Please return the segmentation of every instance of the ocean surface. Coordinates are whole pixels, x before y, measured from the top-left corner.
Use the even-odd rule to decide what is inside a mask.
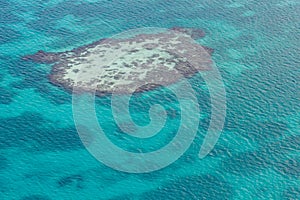
[[[300,39],[300,2],[296,0],[147,0],[25,0],[0,0],[0,195],[0,199],[32,200],[85,199],[251,199],[300,199],[300,61],[299,57]],[[75,128],[72,111],[72,95],[66,91],[49,83],[48,76],[52,65],[38,64],[22,60],[22,56],[42,50],[55,52],[69,50],[118,33],[135,28],[150,27],[170,28],[176,26],[202,28],[207,35],[198,42],[214,49],[213,59],[221,74],[225,85],[227,101],[227,113],[223,132],[212,152],[203,159],[198,159],[198,153],[207,129],[210,117],[210,109],[209,94],[202,79],[196,76],[190,80],[197,94],[201,111],[201,118],[196,139],[182,157],[167,167],[155,172],[136,174],[120,172],[110,168],[95,159],[83,146]],[[103,126],[112,141],[124,149],[148,151],[162,147],[178,127],[178,105],[170,100],[147,92],[141,95],[148,97],[146,102],[136,99],[131,112],[138,124],[146,124],[150,121],[147,114],[150,103],[154,101],[173,108],[173,116],[168,119],[159,139],[140,141],[132,141],[123,137],[121,132],[113,122],[110,109],[110,97],[96,98],[97,109],[104,119]]]

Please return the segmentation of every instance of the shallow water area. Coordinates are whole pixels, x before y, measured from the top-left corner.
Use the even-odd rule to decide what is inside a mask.
[[[243,0],[189,1],[184,0],[164,1],[98,1],[92,0],[18,1],[8,1],[0,0],[1,25],[0,38],[0,85],[1,89],[0,106],[0,199],[176,199],[299,199],[299,149],[300,143],[299,110],[299,28],[300,9],[298,1],[278,0],[247,1]],[[64,52],[125,31],[145,27],[159,27],[169,29],[173,27],[186,27],[204,30],[206,36],[196,39],[197,43],[215,49],[211,57],[220,71],[226,88],[227,106],[226,122],[221,137],[211,153],[203,159],[198,159],[198,153],[209,124],[211,109],[209,91],[199,73],[188,79],[195,90],[201,112],[199,125],[196,138],[184,155],[170,166],[152,173],[138,174],[123,173],[112,169],[100,163],[86,150],[81,142],[74,125],[72,109],[72,96],[64,89],[49,82],[48,76],[52,68],[52,64],[39,64],[21,59],[27,55],[31,55],[41,50],[48,52]],[[111,96],[96,97],[96,113],[111,140],[120,147],[134,152],[141,151],[151,151],[167,144],[175,134],[180,122],[180,108],[173,96],[161,87],[138,95],[132,101],[131,113],[136,124],[145,125],[150,122],[148,110],[153,102],[161,104],[167,109],[167,119],[165,128],[154,138],[147,140],[136,140],[125,134],[114,122],[110,102]],[[124,123],[125,129],[131,130],[130,123]]]

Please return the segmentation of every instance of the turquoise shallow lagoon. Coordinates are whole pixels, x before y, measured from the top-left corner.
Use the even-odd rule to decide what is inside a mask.
[[[296,0],[198,0],[194,1],[180,0],[149,0],[141,1],[119,0],[50,0],[0,0],[0,195],[0,199],[20,199],[24,200],[61,199],[300,199],[300,83],[299,59],[300,33],[300,3]],[[218,143],[210,154],[201,161],[197,156],[209,123],[210,111],[209,94],[200,76],[195,76],[190,80],[197,94],[201,111],[201,118],[197,137],[186,153],[178,160],[169,166],[156,172],[141,174],[132,174],[116,171],[102,164],[89,154],[82,144],[75,129],[72,112],[72,99],[70,94],[61,88],[51,85],[48,81],[48,75],[52,66],[24,61],[21,57],[41,50],[50,51],[65,51],[133,28],[152,27],[170,28],[176,26],[201,28],[206,32],[206,36],[197,42],[215,49],[213,58],[221,73],[226,87],[227,103],[227,114],[224,129]],[[144,141],[132,141],[123,136],[114,123],[111,114],[109,97],[96,99],[98,115],[102,120],[103,126],[112,141],[125,149],[133,151],[140,149],[147,151],[161,147],[168,141],[178,126],[178,105],[168,99],[161,99],[150,92],[142,95],[147,100],[145,104],[137,99],[131,111],[136,123],[145,124],[150,121],[147,114],[151,99],[173,109],[174,116],[169,118],[165,127],[158,138]]]

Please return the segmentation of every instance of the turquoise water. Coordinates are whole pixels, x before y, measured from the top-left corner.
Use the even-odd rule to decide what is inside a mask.
[[[181,0],[113,1],[79,0],[25,1],[21,0],[13,1],[0,0],[0,95],[0,199],[189,199],[300,199],[300,108],[299,104],[300,90],[299,86],[300,72],[299,48],[300,44],[300,5],[298,0],[253,0],[249,1],[213,0],[191,1]],[[215,49],[213,58],[221,73],[226,87],[227,103],[227,114],[224,130],[214,150],[201,161],[198,157],[198,152],[207,128],[210,114],[209,95],[202,79],[198,75],[191,80],[197,94],[202,113],[197,137],[187,152],[173,164],[156,172],[141,174],[131,174],[119,172],[105,166],[92,157],[83,146],[76,132],[72,114],[71,95],[62,89],[49,84],[47,76],[52,67],[23,61],[21,57],[39,50],[52,51],[64,51],[130,29],[144,27],[160,27],[167,28],[172,26],[194,27],[204,29],[207,36],[197,42]],[[113,142],[133,151],[137,148],[154,149],[164,145],[177,127],[177,116],[169,119],[161,137],[143,142],[130,140],[128,145],[120,132],[113,123],[109,103],[109,97],[96,99],[99,111],[105,119],[103,125]],[[149,120],[146,113],[148,106],[138,101],[132,109],[134,119],[144,119],[136,123],[145,124]],[[146,92],[143,97],[153,98],[179,112],[177,104],[152,96]]]

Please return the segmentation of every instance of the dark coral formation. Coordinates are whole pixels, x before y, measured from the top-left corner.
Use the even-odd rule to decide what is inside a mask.
[[[278,172],[288,177],[292,177],[296,178],[300,176],[299,163],[299,157],[294,158],[286,161],[286,155],[293,151],[299,150],[300,142],[300,135],[291,135],[281,140],[264,144],[258,150],[250,152],[243,152],[239,153],[233,152],[228,159],[223,162],[221,170],[231,173],[239,175],[241,174],[246,175],[251,175],[260,173],[264,169],[270,168],[274,169]],[[275,157],[278,160],[274,160]]]
[[[282,198],[282,200],[291,200],[300,199],[300,186],[298,185],[299,186],[290,187],[285,190],[287,191],[284,191]]]
[[[51,199],[46,196],[40,195],[31,195],[29,196],[24,197],[20,200],[49,200]]]
[[[54,125],[49,127],[46,130],[43,124],[44,122],[49,123],[53,122],[48,121],[39,113],[29,112],[25,112],[19,116],[3,119],[0,120],[0,130],[1,134],[0,141],[0,149],[15,147],[22,147],[27,150],[30,148],[33,148],[38,151],[64,151],[78,149],[84,148],[83,147],[82,143],[76,131],[75,127],[72,126],[64,128],[58,128]],[[30,143],[36,144],[33,146],[27,145]]]
[[[5,104],[7,105],[13,102],[13,97],[15,96],[14,92],[11,91],[5,88],[1,87],[0,88],[0,104]]]
[[[189,35],[194,39],[196,39],[196,40],[204,37],[205,36],[205,32],[204,31],[200,29],[190,28],[176,27],[174,27],[170,30],[172,30],[188,34]]]
[[[76,175],[72,175],[60,178],[57,182],[58,186],[61,187],[69,186],[75,184],[76,188],[82,188],[83,176],[78,174],[74,174]]]
[[[0,155],[0,170],[4,169],[8,166],[8,162],[7,158],[2,155]]]
[[[214,51],[214,49],[206,46],[201,46],[211,55],[212,55]]]
[[[69,51],[61,52],[46,52],[42,50],[40,50],[37,52],[33,54],[23,56],[22,58],[23,60],[32,61],[37,63],[46,64],[52,64],[58,62],[67,57],[75,56],[77,55],[81,55],[82,53],[87,51],[87,49],[92,48],[93,48],[98,45],[102,42],[106,40],[105,38],[94,42],[87,45],[81,46],[73,49]]]
[[[39,50],[38,52],[32,55],[28,55],[23,57],[24,60],[28,60],[33,61],[39,63],[43,63],[48,64],[52,63],[57,62],[60,60],[60,53],[46,52]]]
[[[190,176],[181,178],[177,180],[171,181],[156,189],[149,192],[144,193],[141,197],[141,199],[153,200],[160,199],[190,199],[223,199],[228,199],[232,198],[233,194],[233,190],[227,182],[221,178],[213,175],[207,174],[208,175],[196,176]]]

